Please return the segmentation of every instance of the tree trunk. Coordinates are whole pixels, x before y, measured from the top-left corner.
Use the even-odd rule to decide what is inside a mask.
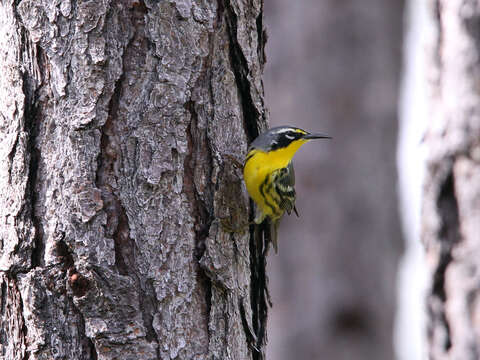
[[[434,0],[432,8],[436,29],[435,42],[432,47],[431,65],[433,69],[431,86],[432,100],[432,114],[424,144],[428,149],[427,170],[424,188],[422,235],[426,249],[429,269],[428,322],[429,355],[431,359],[478,359],[480,355],[480,203],[480,98],[478,87],[480,80],[479,64],[480,48],[480,5],[474,1],[451,0],[447,1]]]
[[[0,5],[0,205],[0,359],[263,359],[267,310],[265,264],[262,232],[246,227],[253,213],[235,160],[242,162],[248,144],[266,124],[261,75],[264,61],[263,1],[259,0],[179,1],[130,0],[116,1],[2,1]],[[225,223],[240,229],[228,234]]]

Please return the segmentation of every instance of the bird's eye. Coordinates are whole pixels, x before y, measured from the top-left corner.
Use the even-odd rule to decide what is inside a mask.
[[[292,140],[295,138],[294,136],[290,135],[285,135],[286,138]]]

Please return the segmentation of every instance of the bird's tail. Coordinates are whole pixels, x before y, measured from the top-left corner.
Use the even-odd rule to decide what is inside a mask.
[[[280,221],[279,219],[275,220],[270,220],[270,239],[276,254],[278,253],[278,229]]]

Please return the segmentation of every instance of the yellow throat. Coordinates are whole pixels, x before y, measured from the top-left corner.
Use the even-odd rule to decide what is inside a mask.
[[[281,148],[267,152],[258,149],[254,149],[249,152],[244,168],[244,177],[247,189],[250,195],[260,208],[263,213],[268,216],[272,216],[272,211],[265,203],[264,197],[260,193],[260,184],[274,171],[286,167],[290,162],[295,154],[302,145],[310,140],[304,139],[300,139],[290,143],[287,147]]]

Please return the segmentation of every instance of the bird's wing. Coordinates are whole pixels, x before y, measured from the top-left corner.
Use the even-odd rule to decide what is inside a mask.
[[[280,199],[279,204],[280,208],[287,212],[289,215],[293,209],[298,216],[295,206],[295,202],[296,196],[294,185],[295,185],[295,175],[293,165],[291,161],[286,168],[279,169],[276,175],[277,178],[275,182],[275,189]]]

